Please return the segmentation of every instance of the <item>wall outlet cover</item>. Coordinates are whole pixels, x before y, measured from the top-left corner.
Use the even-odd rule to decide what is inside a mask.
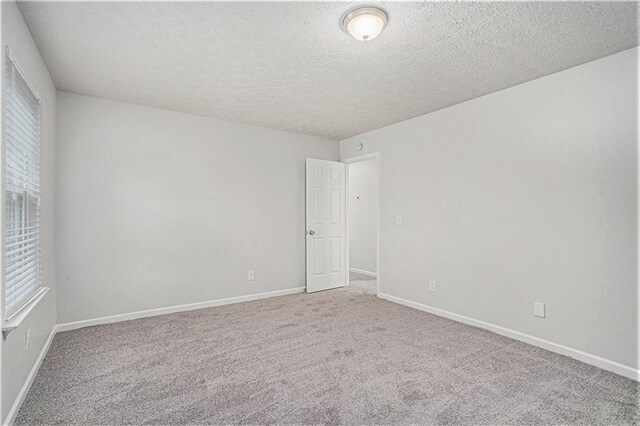
[[[402,216],[401,214],[397,214],[396,217],[396,223],[397,225],[401,225],[402,223]]]
[[[534,314],[536,317],[545,318],[545,304],[540,302],[534,302]]]
[[[249,271],[248,272],[248,280],[250,281],[255,280],[255,272],[251,270]]]
[[[430,280],[429,283],[429,290],[432,291],[436,292],[436,284],[435,280]]]

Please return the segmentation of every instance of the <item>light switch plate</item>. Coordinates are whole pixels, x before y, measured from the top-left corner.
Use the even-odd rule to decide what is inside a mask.
[[[534,314],[536,317],[545,318],[545,304],[540,302],[534,302]]]
[[[397,225],[401,225],[402,223],[402,216],[401,214],[397,214],[396,219],[396,223]]]

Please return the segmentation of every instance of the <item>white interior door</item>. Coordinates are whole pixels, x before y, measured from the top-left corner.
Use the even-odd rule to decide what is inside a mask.
[[[345,163],[314,159],[306,159],[306,292],[312,292],[346,286],[346,167]]]

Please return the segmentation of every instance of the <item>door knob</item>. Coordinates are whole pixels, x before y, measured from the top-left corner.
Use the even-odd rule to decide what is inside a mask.
[[[313,230],[309,230],[309,235],[314,235],[315,233],[315,231]]]

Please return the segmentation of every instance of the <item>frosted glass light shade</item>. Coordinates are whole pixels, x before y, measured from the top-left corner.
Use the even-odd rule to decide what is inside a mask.
[[[370,41],[376,38],[381,32],[387,24],[388,20],[387,14],[381,9],[373,7],[364,7],[354,9],[345,15],[342,21],[342,28],[349,34],[359,41]]]

